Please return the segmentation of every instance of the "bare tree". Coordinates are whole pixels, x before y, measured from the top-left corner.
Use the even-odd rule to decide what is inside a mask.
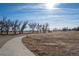
[[[64,31],[68,31],[68,27],[65,27],[61,30]]]
[[[42,25],[38,24],[36,26],[37,32],[41,32],[42,30]]]
[[[40,24],[37,24],[36,27],[38,33],[40,28],[40,26],[39,28]]]
[[[16,20],[13,22],[13,24],[12,29],[14,33],[15,34],[16,34],[18,26],[18,22],[20,21]]]
[[[2,31],[3,27],[3,23],[1,19],[0,21],[0,34],[2,34],[3,30]]]
[[[20,35],[21,30],[21,26],[22,22],[20,21],[18,24],[18,29]]]
[[[49,29],[49,24],[47,22],[46,24],[46,29],[47,33]]]
[[[5,22],[7,17],[3,17],[1,21],[0,19],[0,29],[1,35],[3,33],[5,29],[5,24],[6,26]]]
[[[25,30],[27,23],[28,25],[28,21],[24,21],[26,22],[23,22],[21,29],[22,30],[20,31],[23,35],[24,28]]]
[[[48,29],[49,24],[47,23],[42,25],[42,29],[43,33],[45,33],[49,30]]]
[[[7,21],[6,19],[5,26],[6,30],[5,28],[7,34],[7,36],[11,26],[11,20],[9,18]]]
[[[32,31],[33,32],[34,32],[36,25],[36,23],[30,23],[28,24]]]

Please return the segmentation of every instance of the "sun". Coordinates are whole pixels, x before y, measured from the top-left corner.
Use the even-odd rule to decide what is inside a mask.
[[[46,3],[45,5],[47,10],[48,8],[49,10],[53,9],[56,3]]]

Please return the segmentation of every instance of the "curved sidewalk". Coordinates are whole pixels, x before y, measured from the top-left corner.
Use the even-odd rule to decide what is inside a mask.
[[[6,43],[1,49],[0,47],[0,56],[34,56],[34,54],[27,48],[23,45],[22,40],[22,38],[25,36],[20,36],[22,37],[18,37],[14,38]]]

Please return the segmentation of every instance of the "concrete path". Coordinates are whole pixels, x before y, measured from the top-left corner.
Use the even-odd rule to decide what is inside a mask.
[[[34,54],[27,48],[23,45],[22,40],[22,39],[24,36],[20,37],[18,37],[13,39],[9,41],[1,48],[0,49],[0,56],[34,56]]]

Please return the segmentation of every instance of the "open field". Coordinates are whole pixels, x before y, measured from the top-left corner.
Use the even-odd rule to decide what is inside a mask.
[[[66,32],[56,32],[48,33],[44,34],[46,33],[32,34],[27,35],[25,36],[27,37],[23,38],[22,42],[23,40],[24,45],[28,47],[33,53],[34,51],[35,56],[36,55],[44,56],[42,55],[47,56],[73,56],[71,55],[75,56],[79,55],[79,32],[77,31],[68,31]]]

